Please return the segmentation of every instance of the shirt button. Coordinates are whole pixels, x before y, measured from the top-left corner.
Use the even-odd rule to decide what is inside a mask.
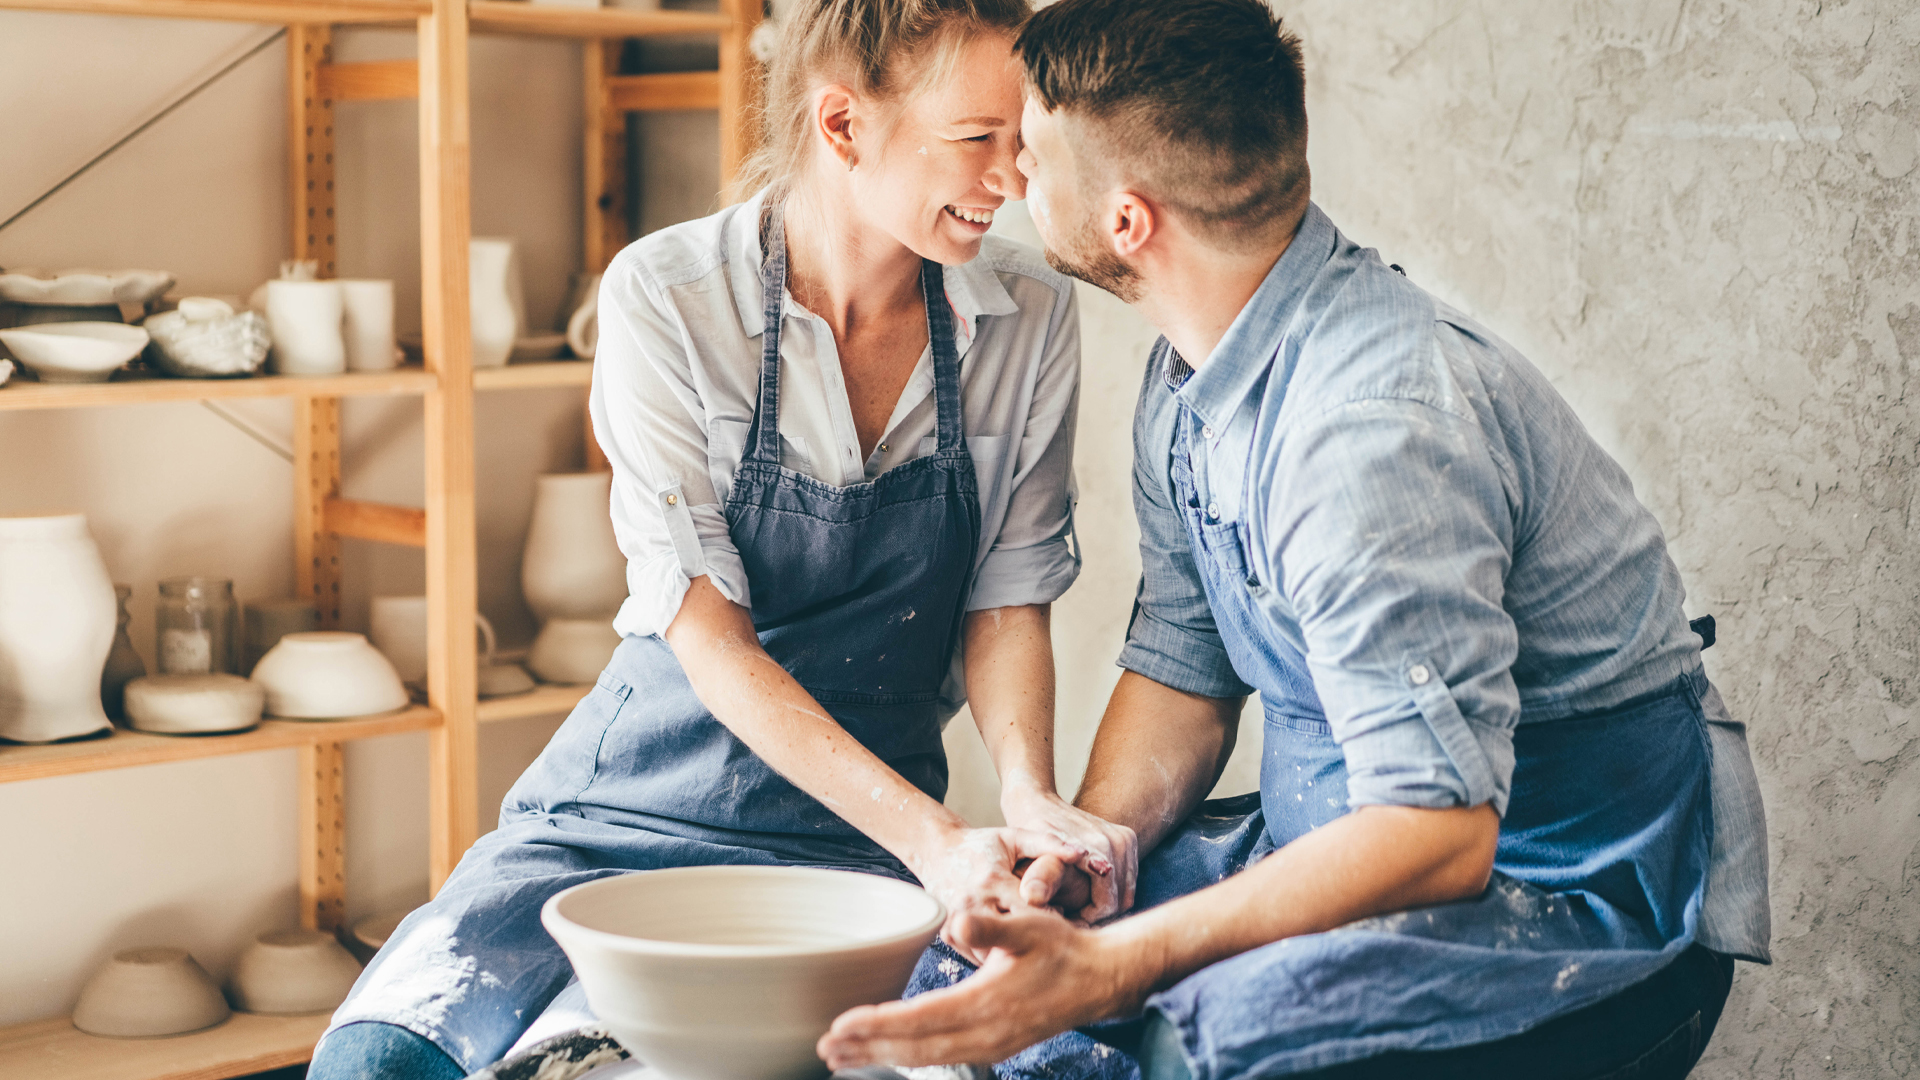
[[[878,445],[878,450],[882,453],[886,453],[890,451],[890,447],[888,443],[883,442]]]
[[[1218,520],[1220,514],[1219,507],[1217,502],[1210,502],[1206,508],[1206,514],[1209,519]]]
[[[1424,685],[1431,680],[1431,672],[1425,665],[1414,665],[1407,674],[1414,685]]]
[[[677,495],[671,494],[665,495],[665,501],[667,505],[672,506],[677,505],[678,499]]]
[[[1202,433],[1203,439],[1211,441],[1214,437],[1214,430],[1209,426],[1203,426]]]

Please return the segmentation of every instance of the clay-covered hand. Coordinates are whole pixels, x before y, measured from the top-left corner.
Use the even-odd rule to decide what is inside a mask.
[[[1028,906],[1015,868],[1043,858],[1076,865],[1089,856],[1084,847],[1057,835],[1016,828],[961,829],[948,833],[912,861],[910,867],[925,888],[944,904],[949,914],[941,935],[970,961],[978,964],[984,952],[977,953],[957,939],[953,931],[958,921],[970,914],[999,914]]]
[[[1134,830],[1081,810],[1052,792],[1008,792],[1002,803],[1009,825],[1055,836],[1084,848],[1088,856],[1078,861],[1043,857],[1024,869],[1021,895],[1030,905],[1051,906],[1089,926],[1128,911],[1132,906],[1138,870],[1138,844]]]
[[[1151,987],[1144,949],[1113,931],[1078,928],[1047,909],[1025,907],[1004,915],[968,914],[957,921],[956,935],[989,957],[976,974],[956,985],[901,1001],[855,1008],[841,1015],[817,1045],[818,1054],[835,1070],[880,1063],[907,1066],[944,1063],[1000,1061],[1055,1034],[1096,1021],[1137,1013]]]

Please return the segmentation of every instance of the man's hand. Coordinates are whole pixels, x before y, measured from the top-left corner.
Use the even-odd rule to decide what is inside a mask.
[[[1081,810],[1050,791],[1007,791],[1002,802],[1009,825],[1055,836],[1083,847],[1090,853],[1076,865],[1050,856],[1037,859],[1022,875],[1021,894],[1028,904],[1054,907],[1067,916],[1091,925],[1130,910],[1138,872],[1139,848],[1134,831]],[[1062,889],[1063,878],[1070,886]]]
[[[945,905],[948,915],[941,937],[974,964],[982,963],[986,948],[975,949],[956,929],[970,915],[996,915],[1028,907],[1015,867],[1042,859],[1074,864],[1086,861],[1089,853],[1082,846],[1048,833],[1014,828],[961,829],[946,834],[908,863],[924,887]]]
[[[840,1016],[816,1046],[819,1054],[834,1070],[877,1064],[905,1066],[999,1061],[1061,1031],[1139,1010],[1155,980],[1146,952],[1130,935],[1077,928],[1051,910],[1023,907],[1006,914],[968,914],[955,921],[956,936],[988,957],[977,973],[956,986],[902,1001],[856,1008]]]

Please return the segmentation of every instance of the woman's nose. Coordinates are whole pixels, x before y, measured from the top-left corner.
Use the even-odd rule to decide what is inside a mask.
[[[1026,178],[1017,165],[1019,149],[1017,140],[1008,139],[1003,141],[996,140],[997,150],[983,177],[983,182],[990,191],[1010,201],[1017,201],[1025,198]]]

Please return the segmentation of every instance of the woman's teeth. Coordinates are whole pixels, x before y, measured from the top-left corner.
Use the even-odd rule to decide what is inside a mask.
[[[983,210],[958,207],[949,205],[944,209],[949,213],[958,218],[965,221],[978,224],[991,224],[993,219],[994,211],[990,209]]]

